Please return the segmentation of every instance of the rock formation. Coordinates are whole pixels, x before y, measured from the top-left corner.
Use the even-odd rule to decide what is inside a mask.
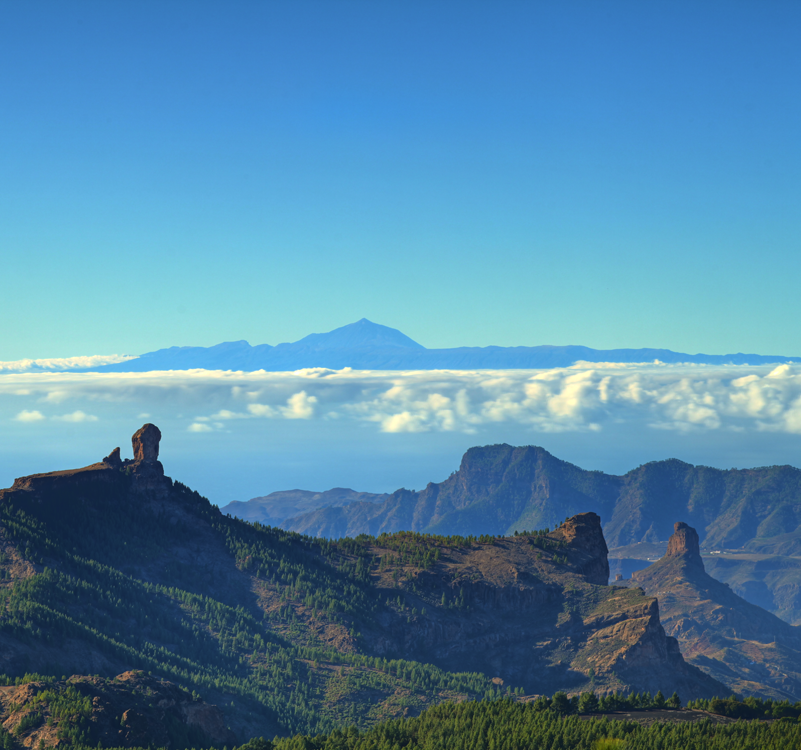
[[[579,514],[568,519],[557,529],[552,533],[552,537],[572,546],[579,554],[586,558],[578,567],[579,571],[589,582],[601,585],[607,585],[609,578],[608,550],[601,527],[601,518],[596,514],[591,512]]]
[[[161,435],[159,428],[152,424],[147,423],[136,432],[132,437],[132,442],[134,457],[134,462],[158,462],[159,446]]]
[[[116,448],[100,462],[76,469],[36,474],[15,479],[11,490],[26,490],[36,493],[55,491],[67,494],[75,490],[105,492],[112,485],[128,482],[128,489],[134,494],[147,492],[163,498],[172,484],[170,478],[165,476],[162,464],[158,460],[161,432],[154,424],[146,424],[132,436],[134,459],[121,460],[120,447]],[[4,493],[10,490],[0,490],[0,500]]]
[[[703,570],[703,561],[701,557],[700,550],[699,536],[696,530],[683,522],[676,522],[674,526],[674,532],[669,540],[667,552],[667,557],[674,557],[683,556],[689,561],[700,566]]]
[[[102,463],[106,464],[112,468],[122,468],[123,464],[120,454],[120,448],[116,447],[109,455],[104,458]]]

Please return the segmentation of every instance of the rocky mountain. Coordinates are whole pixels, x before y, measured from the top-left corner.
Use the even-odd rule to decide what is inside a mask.
[[[129,671],[111,678],[75,675],[69,678],[47,680],[36,679],[17,685],[0,686],[0,719],[3,731],[13,736],[22,747],[56,747],[70,744],[90,746],[119,747],[152,747],[177,748],[217,746],[234,743],[235,737],[227,727],[219,707],[206,704],[199,698],[171,683],[156,679],[140,671]]]
[[[0,495],[0,671],[13,676],[32,671],[47,675],[92,674],[107,678],[132,670],[146,670],[220,706],[226,723],[238,738],[321,731],[342,724],[368,724],[390,717],[412,714],[445,699],[479,698],[505,691],[532,694],[569,690],[679,692],[683,699],[719,694],[724,686],[684,661],[675,640],[663,633],[657,601],[637,590],[607,585],[607,550],[597,514],[578,514],[552,531],[507,537],[449,537],[404,533],[329,542],[228,517],[195,492],[165,476],[159,457],[160,430],[147,424],[133,436],[134,459],[122,460],[119,449],[86,468],[22,477]]]
[[[567,516],[590,510],[604,518],[604,534],[611,547],[666,540],[670,536],[674,517],[685,517],[700,531],[702,544],[712,549],[745,547],[764,554],[775,550],[787,554],[801,554],[801,470],[788,466],[725,470],[695,466],[673,459],[648,463],[620,476],[585,470],[555,457],[541,447],[498,445],[471,448],[464,454],[459,469],[443,482],[430,484],[422,491],[398,490],[381,503],[354,503],[317,509],[283,522],[284,528],[330,538],[404,530],[453,534],[507,534],[530,528],[552,527]]]
[[[427,349],[399,331],[364,319],[323,334],[311,334],[294,343],[250,345],[247,341],[226,342],[210,347],[176,346],[147,353],[128,361],[92,368],[98,371],[132,372],[189,369],[290,371],[312,367],[392,370],[469,369],[516,369],[566,367],[578,361],[601,362],[648,362],[718,364],[765,364],[789,362],[801,362],[801,358],[776,355],[738,354],[715,355],[679,353],[663,349],[630,349],[598,350],[582,346],[461,347],[446,349]]]
[[[662,619],[666,631],[677,638],[687,660],[727,685],[732,692],[748,695],[762,695],[777,699],[798,700],[801,695],[801,627],[793,626],[736,595],[729,586],[713,578],[706,572],[700,550],[698,532],[686,523],[678,522],[669,541],[666,555],[654,564],[633,574],[629,585],[641,588],[646,594],[658,597]]]

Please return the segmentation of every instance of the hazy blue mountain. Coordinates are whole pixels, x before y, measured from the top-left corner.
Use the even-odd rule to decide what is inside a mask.
[[[311,334],[293,343],[250,345],[247,341],[226,342],[210,347],[172,347],[147,353],[125,362],[98,367],[97,371],[130,372],[195,369],[290,371],[312,367],[393,370],[422,369],[534,369],[570,366],[578,361],[627,363],[661,361],[667,363],[728,364],[766,364],[782,362],[801,362],[801,358],[780,355],[736,354],[715,355],[678,353],[665,349],[628,349],[598,350],[582,346],[461,347],[448,349],[427,349],[398,330],[377,324],[363,318],[358,322],[341,327],[327,333]]]
[[[324,507],[337,507],[356,502],[376,503],[385,501],[390,495],[359,492],[346,488],[334,488],[323,492],[299,490],[276,491],[266,496],[257,497],[245,502],[233,501],[224,507],[224,512],[246,521],[256,521],[265,525],[278,525],[284,521],[298,515]]]

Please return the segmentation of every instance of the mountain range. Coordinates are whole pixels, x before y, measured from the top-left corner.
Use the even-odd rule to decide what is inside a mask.
[[[100,461],[81,468],[21,477],[0,494],[0,671],[14,678],[33,672],[64,677],[41,678],[41,691],[51,696],[49,716],[59,730],[58,695],[72,696],[87,718],[84,743],[97,744],[116,723],[123,730],[151,722],[156,730],[224,735],[227,727],[237,739],[322,731],[346,724],[370,725],[388,718],[411,715],[442,701],[571,691],[677,693],[684,699],[726,694],[726,685],[683,660],[677,641],[663,632],[657,599],[635,588],[608,585],[607,547],[597,514],[580,512],[552,529],[510,536],[387,534],[331,542],[231,518],[186,486],[167,477],[158,458],[161,432],[146,424],[132,437],[133,459],[123,459],[118,447]],[[127,687],[116,688],[113,678],[144,670],[157,681],[169,680],[184,691],[169,699],[170,686],[142,681],[135,691],[165,695],[153,713],[133,707],[128,716],[92,724],[91,706],[118,705]],[[13,723],[24,742],[50,739],[37,694],[30,694],[27,718]],[[221,709],[221,721],[199,703],[202,699]],[[86,683],[79,675],[97,675],[102,681]]]
[[[676,518],[683,518],[698,529],[716,575],[733,586],[739,594],[794,623],[801,620],[801,470],[791,466],[722,470],[672,459],[644,464],[621,476],[586,470],[561,460],[538,446],[513,447],[506,444],[471,448],[464,454],[459,469],[443,482],[429,484],[421,492],[402,489],[388,495],[372,495],[351,490],[333,490],[328,493],[276,493],[244,503],[233,503],[222,509],[240,517],[315,536],[333,538],[409,530],[428,533],[509,535],[527,529],[552,527],[574,513],[592,511],[602,518],[605,537],[612,548],[613,572],[628,574],[662,555]],[[295,499],[287,506],[286,497]]]
[[[363,319],[323,334],[311,334],[293,343],[251,345],[246,341],[225,342],[211,347],[177,346],[146,353],[127,361],[91,368],[101,372],[132,372],[198,369],[248,371],[288,371],[318,367],[334,369],[346,368],[378,370],[487,369],[539,369],[570,366],[578,361],[630,363],[652,362],[710,364],[744,364],[755,365],[785,362],[801,362],[801,357],[736,353],[723,355],[689,354],[654,348],[599,350],[581,346],[460,347],[444,349],[427,349],[398,330]]]

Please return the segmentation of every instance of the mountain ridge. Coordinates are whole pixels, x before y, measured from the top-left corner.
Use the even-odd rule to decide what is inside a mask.
[[[768,553],[773,545],[784,554],[801,554],[801,540],[795,532],[801,525],[801,470],[790,465],[726,470],[689,464],[675,459],[648,462],[620,476],[586,470],[554,456],[540,446],[495,445],[470,447],[463,456],[458,470],[441,483],[430,482],[422,491],[399,489],[382,502],[355,503],[319,508],[283,521],[283,528],[329,538],[405,530],[436,533],[510,533],[527,528],[552,527],[566,516],[588,509],[601,515],[610,547],[620,547],[640,542],[660,542],[670,537],[674,517],[682,513],[701,530],[701,541],[708,546],[739,548],[747,545]]]
[[[468,369],[542,369],[571,366],[579,361],[597,362],[638,363],[659,361],[667,364],[686,363],[719,365],[734,364],[759,365],[801,361],[801,357],[736,353],[723,355],[689,354],[657,348],[599,350],[579,345],[556,346],[552,345],[503,347],[498,346],[427,349],[398,330],[363,319],[325,333],[312,333],[292,343],[251,345],[243,340],[222,343],[211,347],[176,346],[149,352],[123,362],[82,369],[97,372],[133,372],[196,369],[251,371],[291,371],[308,368],[395,370]]]

